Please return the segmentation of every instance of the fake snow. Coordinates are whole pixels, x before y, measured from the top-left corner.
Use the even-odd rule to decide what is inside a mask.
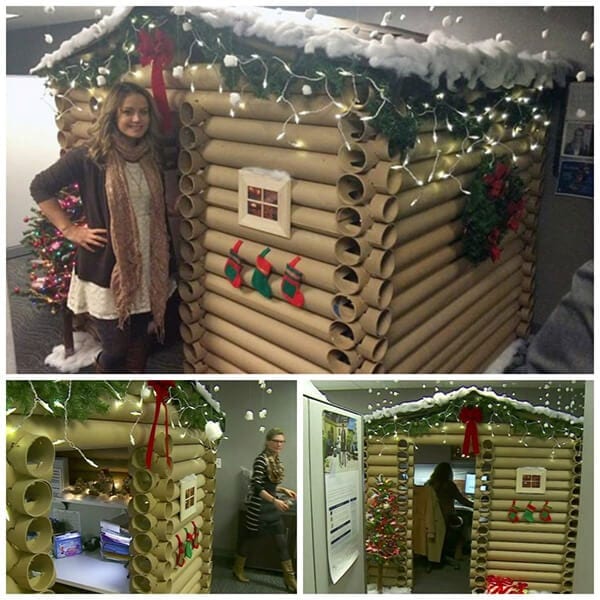
[[[77,373],[80,369],[93,364],[101,349],[100,345],[89,333],[81,331],[76,331],[73,333],[74,345],[74,354],[65,358],[65,348],[63,344],[54,346],[51,353],[45,359],[45,364],[54,368],[63,373]]]
[[[573,68],[570,63],[550,52],[547,60],[540,54],[532,54],[526,51],[519,52],[510,41],[490,39],[472,43],[465,43],[441,31],[433,31],[423,44],[408,38],[394,37],[390,40],[360,39],[349,29],[331,29],[331,19],[313,13],[309,19],[306,13],[255,7],[185,7],[185,12],[201,19],[214,28],[229,27],[240,37],[255,37],[263,39],[277,46],[292,46],[304,49],[304,53],[313,53],[320,48],[330,59],[353,56],[365,58],[372,67],[392,70],[399,77],[417,76],[436,88],[442,76],[446,78],[448,87],[453,90],[457,82],[464,77],[469,88],[474,88],[480,83],[491,89],[501,87],[510,88],[516,85],[553,87],[555,82],[562,86]],[[115,7],[113,12],[61,44],[57,51],[45,55],[30,73],[48,68],[91,45],[115,30],[129,15],[131,7]],[[174,7],[172,13],[182,15],[182,7]]]

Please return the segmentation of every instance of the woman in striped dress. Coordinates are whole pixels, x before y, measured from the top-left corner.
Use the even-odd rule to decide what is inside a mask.
[[[295,492],[281,485],[284,475],[284,468],[279,456],[285,442],[285,437],[282,429],[274,428],[267,431],[264,451],[255,458],[246,507],[245,520],[241,529],[233,571],[235,577],[242,582],[250,582],[244,573],[244,567],[250,546],[255,539],[264,535],[272,535],[279,551],[285,584],[288,591],[296,592],[296,582],[292,562],[286,542],[285,529],[281,515],[288,510],[296,497]],[[281,499],[278,495],[285,495],[288,499]]]

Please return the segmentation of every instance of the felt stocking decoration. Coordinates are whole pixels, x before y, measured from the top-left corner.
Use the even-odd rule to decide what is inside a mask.
[[[242,279],[241,275],[242,265],[241,259],[238,253],[243,241],[238,239],[234,245],[229,251],[229,256],[226,262],[224,271],[226,276],[234,287],[237,288],[241,287],[242,283]]]
[[[533,513],[536,511],[536,507],[530,502],[529,502],[526,507],[523,516],[523,518],[529,522],[534,522],[535,518]]]
[[[256,267],[252,276],[252,284],[254,288],[267,298],[272,298],[272,292],[268,280],[272,267],[271,263],[264,257],[272,250],[269,248],[265,248],[256,258]]]
[[[300,289],[300,285],[303,273],[296,268],[296,264],[302,259],[297,255],[293,260],[286,264],[286,266],[282,281],[281,289],[284,299],[296,307],[302,307],[304,303],[304,297]]]
[[[185,555],[187,558],[191,558],[193,554],[192,550],[193,548],[193,542],[194,538],[193,533],[189,533],[185,527],[184,530],[186,535],[185,548]]]
[[[508,514],[508,520],[514,523],[520,521],[518,514],[519,510],[520,510],[516,505],[516,500],[513,500],[511,507],[509,509]]]
[[[551,519],[550,511],[552,507],[548,505],[548,501],[545,501],[545,503],[539,513],[540,520],[544,522],[549,522],[553,519]]]

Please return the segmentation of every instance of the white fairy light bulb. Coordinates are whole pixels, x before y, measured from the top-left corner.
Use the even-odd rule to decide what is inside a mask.
[[[310,85],[306,84],[302,86],[302,91],[303,95],[308,96],[312,95],[312,89]]]
[[[102,75],[98,75],[96,79],[96,84],[97,82],[98,87],[102,87],[106,85],[107,82],[105,77]]]
[[[174,67],[173,66],[172,74],[174,78],[178,79],[182,79],[184,74],[184,68],[182,65],[178,65]]]
[[[236,92],[232,92],[231,94],[230,92],[229,99],[230,103],[233,107],[237,107],[240,104],[241,100],[241,96],[240,94]]]
[[[549,34],[549,29],[544,29],[541,33],[542,40],[543,39],[547,39],[547,38]]]
[[[263,409],[259,411],[258,415],[260,419],[265,419],[267,415],[267,409]]]
[[[260,426],[259,428],[259,432],[262,433],[266,432],[265,431],[265,427],[264,426]]]
[[[220,386],[218,385],[214,385],[213,388],[213,392],[218,393],[220,390]]]
[[[45,43],[50,44],[54,43],[53,42],[53,36],[50,34],[46,34],[45,33],[44,38]]]
[[[449,14],[442,19],[442,26],[446,28],[451,26],[452,22],[452,18]]]
[[[224,66],[230,68],[237,67],[238,65],[238,57],[234,55],[230,54],[224,56],[223,61]]]
[[[581,36],[581,41],[584,42],[590,42],[591,38],[591,35],[589,31],[584,31]]]
[[[463,20],[463,16],[460,15],[456,17],[455,22],[457,24],[461,23]]]
[[[503,37],[503,34],[500,32],[496,34],[495,39],[498,42],[502,41]]]
[[[192,23],[189,21],[184,21],[182,24],[182,30],[186,32],[190,32],[192,29]]]
[[[267,388],[266,391],[267,394],[272,394],[272,390],[271,388]]]
[[[244,418],[246,421],[250,421],[254,420],[254,413],[251,411],[249,410],[245,412]]]
[[[576,74],[576,80],[579,82],[583,82],[586,80],[587,76],[586,72],[582,70]]]

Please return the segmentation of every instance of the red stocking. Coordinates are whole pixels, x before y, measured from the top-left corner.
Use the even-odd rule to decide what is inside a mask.
[[[224,271],[226,276],[235,288],[240,288],[242,284],[242,278],[241,273],[242,267],[242,263],[238,253],[243,241],[238,239],[229,252],[229,256],[226,262]]]

